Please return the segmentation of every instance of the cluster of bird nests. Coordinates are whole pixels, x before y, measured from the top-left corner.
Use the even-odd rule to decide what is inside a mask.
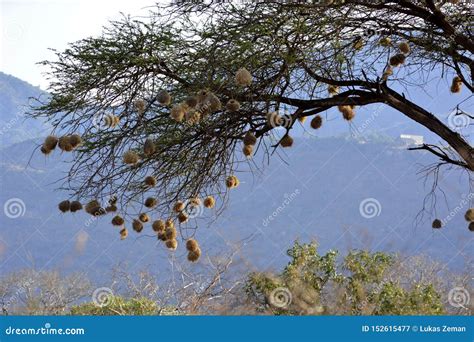
[[[465,219],[468,223],[468,227],[469,231],[474,231],[474,208],[469,208],[465,213],[464,217]],[[434,219],[432,223],[432,228],[437,229],[439,229],[443,227],[443,222],[439,219]]]
[[[82,144],[82,137],[78,134],[74,134],[70,135],[66,135],[59,138],[53,135],[50,135],[46,137],[41,147],[41,152],[46,155],[50,154],[53,150],[57,147],[63,151],[67,152],[71,152]]]
[[[178,246],[177,231],[175,224],[175,219],[181,224],[187,222],[189,218],[187,212],[196,207],[202,206],[209,209],[213,208],[216,203],[214,196],[207,196],[202,201],[199,197],[194,197],[185,202],[177,200],[172,209],[176,217],[172,217],[165,220],[160,219],[153,221],[151,225],[153,231],[157,234],[157,238],[162,241],[169,250],[176,250]],[[108,205],[104,208],[98,200],[92,200],[83,206],[79,201],[74,201],[64,200],[58,204],[59,210],[64,213],[69,211],[74,212],[84,209],[89,214],[93,216],[100,216],[116,212],[117,197],[113,197],[108,201]],[[152,221],[148,213],[141,213],[131,223],[133,230],[138,233],[141,233],[147,223]],[[201,254],[201,251],[196,240],[188,240],[186,247],[188,251],[188,260],[193,262],[198,260]],[[116,214],[111,220],[111,224],[116,227],[120,228],[120,237],[122,241],[128,237],[128,231],[125,225],[125,219],[120,215]],[[143,203],[148,209],[152,209],[156,207],[158,203],[157,199],[153,197],[147,197]],[[238,178],[232,175],[234,182],[238,185]],[[147,182],[151,179],[149,175]]]

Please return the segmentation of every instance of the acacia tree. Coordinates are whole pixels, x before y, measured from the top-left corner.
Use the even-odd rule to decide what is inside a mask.
[[[225,197],[228,189],[237,185],[238,179],[229,177],[258,149],[269,155],[273,149],[292,146],[291,132],[297,123],[310,116],[312,129],[324,129],[322,113],[334,108],[342,113],[342,119],[351,120],[360,106],[382,103],[430,130],[445,143],[438,146],[425,144],[416,148],[428,150],[440,159],[436,166],[457,167],[471,175],[474,170],[474,150],[465,138],[433,113],[409,99],[411,93],[417,92],[430,80],[443,78],[452,81],[451,90],[459,99],[456,116],[473,119],[461,108],[474,88],[474,46],[469,3],[458,1],[370,1],[348,0],[309,3],[277,2],[235,4],[218,2],[210,4],[187,2],[153,8],[146,19],[125,18],[110,23],[101,36],[72,43],[66,51],[56,52],[57,60],[41,62],[49,68],[50,97],[40,102],[30,114],[35,117],[46,117],[53,125],[55,134],[64,134],[58,144],[63,151],[74,151],[74,158],[65,186],[77,200],[95,200],[93,207],[109,196],[117,196],[123,213],[129,218],[131,205],[141,205],[149,195],[159,202],[148,200],[148,206],[165,218],[174,217],[173,204],[179,200],[209,196]],[[50,137],[41,150],[47,154],[56,146],[56,138]],[[284,107],[289,110],[288,115],[277,114]],[[270,135],[277,139],[264,139]]]

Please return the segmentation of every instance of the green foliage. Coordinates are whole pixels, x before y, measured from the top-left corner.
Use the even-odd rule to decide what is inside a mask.
[[[173,308],[166,308],[160,309],[156,303],[156,302],[144,297],[127,299],[119,296],[113,296],[109,298],[107,305],[99,306],[94,303],[86,303],[71,307],[70,314],[73,315],[95,315],[99,316],[114,315],[140,315],[138,316],[147,315],[170,315],[177,310]]]
[[[433,284],[416,281],[406,286],[397,275],[396,266],[400,265],[397,256],[379,252],[374,252],[355,250],[350,252],[342,260],[338,260],[338,252],[332,250],[323,255],[318,254],[317,243],[301,244],[296,242],[287,253],[291,260],[280,274],[274,275],[259,273],[252,273],[248,279],[245,290],[250,299],[257,305],[257,309],[261,311],[268,309],[274,314],[297,315],[314,314],[389,315],[428,315],[443,314],[444,310],[440,295]],[[283,287],[290,292],[291,299],[286,306],[275,305],[273,295],[275,289]]]

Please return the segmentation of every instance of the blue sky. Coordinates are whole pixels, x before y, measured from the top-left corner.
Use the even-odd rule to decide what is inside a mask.
[[[27,81],[32,84],[45,89],[48,84],[41,75],[43,71],[36,62],[50,58],[54,55],[47,48],[64,49],[68,43],[88,36],[100,34],[102,26],[107,24],[108,20],[118,18],[121,11],[128,14],[139,15],[147,12],[146,7],[154,5],[155,1],[151,0],[70,0],[66,1],[54,0],[0,0],[0,25],[1,29],[0,44],[0,71],[13,75]]]

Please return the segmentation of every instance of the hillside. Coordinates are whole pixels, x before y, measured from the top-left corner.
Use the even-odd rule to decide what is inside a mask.
[[[201,217],[195,222],[200,226],[197,234],[207,257],[228,254],[236,247],[240,248],[239,256],[248,264],[242,268],[270,269],[279,268],[286,262],[285,250],[296,239],[303,241],[318,240],[322,251],[334,248],[345,252],[349,248],[363,248],[396,252],[408,255],[426,253],[433,259],[448,263],[448,268],[461,269],[467,264],[473,245],[472,233],[468,231],[462,215],[456,215],[445,228],[434,232],[428,221],[415,226],[414,221],[422,206],[430,184],[423,186],[423,180],[416,173],[421,166],[433,161],[431,155],[406,151],[395,143],[362,143],[340,138],[297,138],[293,149],[281,160],[276,156],[260,175],[240,173],[241,185],[232,191],[226,210],[218,219],[209,224],[211,217]],[[173,257],[152,235],[151,227],[147,226],[141,235],[132,232],[127,240],[120,241],[117,229],[110,225],[110,215],[94,221],[86,213],[60,214],[56,204],[67,196],[57,191],[55,182],[65,175],[66,165],[58,151],[46,158],[36,151],[28,168],[26,165],[37,142],[29,141],[1,150],[0,176],[2,191],[0,197],[1,204],[12,198],[21,198],[25,205],[24,215],[14,219],[5,216],[5,212],[0,216],[1,234],[0,273],[24,267],[59,268],[67,271],[82,270],[99,279],[115,265],[122,262],[134,269],[149,267],[156,272],[167,276],[170,266],[166,260]],[[467,183],[454,172],[444,176],[440,181],[450,210],[459,205]],[[363,217],[359,210],[361,202],[371,197],[381,204],[373,218]],[[187,265],[184,248],[180,246],[175,254],[177,262]],[[439,199],[438,218],[448,217],[448,208]]]
[[[40,120],[32,120],[26,119],[24,114],[30,102],[29,98],[32,97],[46,96],[46,94],[38,88],[13,76],[0,72],[0,146],[3,148],[11,144],[34,138],[45,134],[49,130],[47,126],[43,124]]]

